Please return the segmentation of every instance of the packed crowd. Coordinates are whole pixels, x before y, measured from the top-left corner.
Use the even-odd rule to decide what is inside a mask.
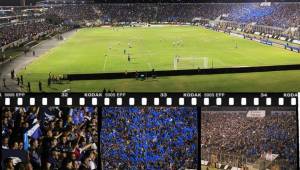
[[[270,6],[262,6],[258,3],[250,3],[248,4],[96,4],[66,5],[54,6],[48,9],[43,15],[45,17],[54,15],[64,20],[80,21],[87,20],[94,20],[101,19],[102,21],[123,22],[138,22],[136,21],[147,22],[153,21],[170,22],[178,21],[181,22],[190,22],[195,17],[199,17],[209,19],[215,19],[219,16],[226,14],[223,18],[224,20],[228,20],[245,23],[256,22],[263,25],[276,26],[281,27],[296,26],[300,24],[300,10],[299,12],[300,5],[299,3],[291,4],[287,4],[275,3]],[[6,40],[9,39],[14,40],[20,38],[19,34],[24,34],[24,31],[20,31],[20,27],[13,26],[17,28],[8,27],[0,32],[1,40],[1,45],[12,41]],[[29,31],[39,31],[50,28],[46,28],[51,25],[43,24],[36,24],[21,27],[21,29],[25,31],[25,35],[33,33]],[[6,32],[8,28],[11,32]],[[29,30],[28,34],[26,31]]]
[[[55,6],[51,8],[48,9],[46,15],[45,13],[46,18],[48,15],[53,15],[58,17],[64,20],[80,21],[89,20],[94,20],[99,19],[99,15],[96,10],[97,10],[96,5],[91,4],[89,5],[82,4],[78,5],[69,5]]]
[[[260,3],[242,3],[240,4],[100,4],[93,7],[101,12],[100,18],[112,21],[133,22],[141,21],[142,22],[156,21],[165,22],[190,22],[195,17],[199,17],[207,19],[214,19],[225,14],[223,19],[233,21],[246,23],[255,22],[262,25],[275,26],[281,27],[296,26],[300,24],[299,3],[289,4],[279,3],[275,3],[270,6],[260,6]]]
[[[2,169],[12,170],[15,169],[20,169],[20,167],[26,167],[29,169],[47,169],[56,170],[60,169],[85,170],[97,169],[98,155],[97,148],[98,144],[97,117],[97,108],[90,107],[80,108],[36,107],[17,107],[15,108],[2,108],[2,113],[1,117],[2,123]]]
[[[7,44],[11,43],[20,39],[26,38],[31,39],[38,34],[46,31],[50,31],[58,27],[54,25],[47,22],[34,22],[32,23],[26,23],[13,25],[2,27],[0,30],[0,46],[3,46]]]
[[[297,27],[300,23],[300,11],[298,10],[300,7],[300,3],[288,4],[275,3],[270,6],[260,6],[260,4],[254,3],[251,3],[247,4],[237,4],[228,8],[230,8],[228,14],[229,14],[227,18],[224,18],[224,20],[237,21],[235,22],[249,23],[254,22],[260,25],[274,26],[277,27],[287,28],[291,26]]]
[[[197,111],[195,108],[183,107],[172,107],[168,108],[162,107],[108,107],[103,108],[102,119],[102,126],[100,136],[101,147],[100,151],[104,169],[131,169],[135,170],[140,169],[180,169],[184,168],[197,169],[197,142],[198,138],[197,127]]]
[[[300,3],[272,3],[271,6],[261,6],[260,3],[242,3],[234,4],[230,3],[216,4],[180,4],[176,3],[172,4],[148,4],[144,3],[134,4],[113,4],[106,3],[102,4],[82,4],[54,5],[48,8],[43,12],[39,11],[37,18],[59,18],[62,22],[66,23],[82,21],[93,21],[98,20],[102,22],[191,22],[193,18],[212,19],[220,17],[219,19],[245,23],[250,23],[254,22],[260,25],[264,25],[287,28],[292,26],[296,27],[300,25]],[[32,23],[2,27],[0,32],[1,46],[5,44],[10,43],[25,36],[31,36],[42,31],[49,30],[57,26],[46,22],[41,23]],[[11,12],[1,12],[0,16],[12,15]],[[36,16],[34,13],[29,16]]]
[[[227,155],[227,158],[239,156],[243,156],[244,158],[256,160],[264,153],[268,153],[279,154],[278,159],[287,160],[290,166],[292,167],[297,165],[297,121],[296,112],[276,113],[269,113],[263,118],[246,117],[246,113],[234,113],[218,111],[219,112],[208,112],[210,111],[201,113],[201,146],[202,150],[208,151],[208,152]]]

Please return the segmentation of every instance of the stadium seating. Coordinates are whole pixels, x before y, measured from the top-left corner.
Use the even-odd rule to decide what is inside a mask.
[[[296,167],[298,159],[294,156],[297,154],[297,128],[296,113],[288,111],[273,111],[266,113],[265,117],[259,118],[250,117],[247,111],[205,111],[201,113],[201,159],[210,160],[210,154],[218,155],[219,161],[226,165],[242,167],[241,166],[247,163],[254,163],[265,153],[279,154],[278,159],[285,160],[288,162],[284,165],[280,165],[292,169]]]
[[[150,107],[149,108],[143,107],[107,107],[103,109],[101,134],[100,138],[101,142],[101,155],[104,167],[104,169],[189,169],[197,169],[197,142],[198,138],[197,125],[197,111],[195,108],[183,107],[180,108],[176,107],[172,108]]]
[[[54,28],[61,27],[61,25],[79,23],[87,21],[94,21],[98,20],[100,23],[133,22],[191,22],[195,17],[205,19],[215,20],[217,18],[224,20],[233,21],[240,23],[256,23],[256,24],[282,28],[297,27],[300,25],[300,3],[273,3],[269,6],[263,6],[259,3],[219,4],[169,4],[142,4],[68,4],[39,7],[18,7],[14,8],[8,7],[0,7],[1,22],[0,43],[1,46],[8,44],[25,37],[30,37],[41,32],[48,31]],[[43,20],[43,22],[35,22],[38,20]]]

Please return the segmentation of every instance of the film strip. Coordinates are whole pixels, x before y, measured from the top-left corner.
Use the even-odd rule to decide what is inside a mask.
[[[5,106],[299,106],[299,93],[227,93],[104,93],[106,94],[100,93],[0,93],[0,105]]]
[[[131,143],[127,141],[110,140],[111,136],[118,138],[122,134],[130,133],[130,128],[135,127],[132,133],[141,132],[137,135],[142,139],[153,144],[158,141],[174,148],[168,148],[164,152],[177,150],[181,147],[175,147],[174,143],[183,147],[180,142],[184,143],[185,151],[189,153],[186,160],[177,160],[179,162],[185,162],[181,166],[185,166],[189,169],[199,169],[214,168],[230,170],[235,170],[243,167],[246,163],[242,159],[231,156],[222,155],[222,153],[210,153],[210,145],[211,139],[206,137],[211,135],[201,135],[210,133],[211,129],[214,135],[222,134],[223,136],[216,141],[221,142],[224,137],[224,148],[229,147],[227,140],[233,140],[228,135],[239,135],[232,143],[239,139],[243,142],[257,136],[262,139],[271,135],[274,141],[279,143],[292,142],[288,145],[282,146],[285,150],[275,154],[265,153],[261,152],[263,159],[253,161],[253,166],[257,161],[261,161],[265,164],[271,159],[277,155],[292,153],[277,158],[279,163],[275,162],[276,166],[288,167],[292,169],[299,167],[300,163],[299,155],[300,155],[299,145],[300,119],[300,93],[198,93],[193,93],[0,93],[0,106],[3,106],[3,111],[19,113],[22,108],[29,118],[38,107],[40,116],[37,122],[46,122],[46,126],[50,126],[54,121],[57,127],[62,119],[64,123],[68,118],[59,117],[57,113],[52,121],[48,121],[51,117],[50,112],[56,113],[62,111],[67,115],[77,113],[77,117],[69,117],[76,124],[80,121],[80,110],[91,115],[83,124],[77,127],[84,127],[91,135],[94,129],[90,125],[94,124],[93,119],[97,120],[97,124],[95,128],[97,133],[88,145],[93,152],[93,148],[98,156],[97,169],[109,169],[109,165],[114,165],[114,160],[108,159],[118,152],[122,152],[121,145],[128,148]],[[217,125],[225,125],[227,129],[236,129],[236,125],[242,127],[239,122],[247,122],[244,127],[248,126],[255,129],[252,131],[245,131],[245,135],[241,133],[232,133],[231,130],[224,130]],[[145,127],[150,126],[158,132],[160,128],[163,133],[168,132],[169,137],[162,135],[153,135],[152,132],[146,132]],[[269,133],[275,131],[266,136],[258,131],[264,131],[263,124],[272,124],[274,125],[263,133]],[[118,128],[118,133],[113,129],[118,125],[118,121],[127,123],[127,128]],[[218,158],[227,156],[232,162],[241,161],[237,164],[233,163],[226,163]],[[139,157],[144,157],[142,161],[152,160],[156,158],[150,156],[146,157],[144,153]],[[176,159],[171,157],[175,163],[166,166],[177,169]],[[175,133],[180,139],[175,138],[172,145],[169,141]],[[144,123],[142,127],[138,125],[145,120],[149,120],[150,124]],[[131,162],[131,166],[143,169],[138,164],[134,165],[135,162]],[[126,166],[120,157],[117,164]],[[62,154],[66,152],[63,148],[56,151]],[[254,139],[262,143],[269,140]],[[277,137],[286,132],[289,136]],[[36,124],[32,121],[30,128],[34,128]],[[291,162],[288,162],[284,159],[292,157]],[[165,169],[166,165],[161,164],[159,168]],[[13,156],[14,152],[12,150],[7,156]],[[162,113],[163,119],[156,115]],[[126,157],[130,157],[130,154],[123,153]],[[141,140],[136,146],[141,147]],[[173,132],[174,128],[181,133]],[[157,124],[157,122],[165,122],[162,124]],[[139,153],[132,148],[134,153]],[[264,120],[258,120],[265,116]],[[157,153],[156,157],[162,156]],[[179,115],[173,113],[184,113]],[[293,152],[289,149],[296,149]],[[259,167],[265,170],[266,167]],[[86,138],[91,138],[87,134]],[[148,168],[153,168],[151,164]],[[72,129],[67,127],[65,130]],[[223,147],[222,143],[218,144]],[[72,127],[76,129],[76,125]],[[247,134],[248,138],[244,138]]]

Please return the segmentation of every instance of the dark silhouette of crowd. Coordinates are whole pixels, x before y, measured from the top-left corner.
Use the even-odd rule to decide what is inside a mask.
[[[100,151],[104,169],[182,169],[184,168],[197,169],[197,142],[198,138],[197,127],[197,108],[183,107],[104,107],[102,114],[102,126],[100,135],[101,147],[101,151]]]
[[[2,108],[2,113],[1,117],[2,123],[2,168],[7,169],[23,169],[19,167],[27,167],[27,169],[41,169],[62,170],[68,169],[77,170],[97,169],[98,163],[98,154],[97,150],[98,142],[98,133],[97,129],[98,123],[97,119],[98,113],[97,108],[89,107],[64,108],[52,107],[17,107],[15,108]]]
[[[225,112],[221,111],[213,112],[207,111],[201,113],[201,149],[211,153],[224,154],[227,159],[227,162],[235,162],[229,158],[242,157],[251,160],[251,159],[256,160],[260,158],[261,154],[270,152],[274,154],[279,154],[278,159],[285,160],[289,163],[285,168],[291,167],[296,169],[297,163],[297,157],[298,153],[297,146],[298,142],[297,135],[297,117],[296,112],[292,112],[288,111],[284,113],[282,112],[270,112],[266,114],[266,117],[260,118],[247,117],[245,112],[240,113],[227,111]]]

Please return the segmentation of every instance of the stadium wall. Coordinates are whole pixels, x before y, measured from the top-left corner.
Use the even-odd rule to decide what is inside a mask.
[[[102,73],[80,74],[70,74],[64,75],[64,79],[72,81],[77,80],[91,80],[112,79],[118,79],[137,78],[156,77],[174,76],[195,75],[221,74],[244,73],[259,72],[277,71],[292,70],[300,70],[300,64],[297,64],[293,65],[283,65],[267,66],[245,67],[220,68],[210,69],[200,69],[178,70],[168,70],[156,71],[130,72],[106,73]]]

